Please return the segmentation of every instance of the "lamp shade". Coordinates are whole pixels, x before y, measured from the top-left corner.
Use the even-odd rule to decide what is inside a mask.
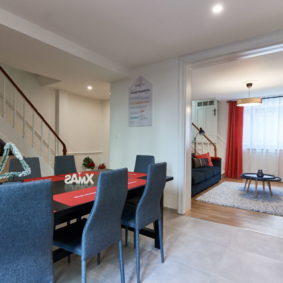
[[[237,106],[253,106],[257,105],[262,104],[262,98],[256,97],[248,97],[250,98],[246,98],[237,100]]]
[[[250,94],[250,90],[253,85],[253,83],[247,83],[246,86],[249,90],[249,97],[247,98],[237,100],[237,106],[243,106],[241,107],[248,106],[253,106],[257,105],[262,104],[262,98],[256,97],[251,97]]]

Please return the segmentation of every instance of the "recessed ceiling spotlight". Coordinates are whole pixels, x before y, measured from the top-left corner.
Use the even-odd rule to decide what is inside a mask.
[[[217,4],[215,4],[212,8],[212,12],[215,14],[220,14],[223,10],[223,5],[219,3]]]
[[[90,85],[88,85],[87,88],[88,90],[92,90],[94,88]]]

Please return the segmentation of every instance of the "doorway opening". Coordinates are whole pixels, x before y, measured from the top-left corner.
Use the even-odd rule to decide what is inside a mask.
[[[259,231],[264,230],[266,226],[263,222],[268,221],[276,226],[271,229],[274,234],[278,233],[278,222],[282,228],[283,222],[283,217],[276,216],[264,213],[253,212],[236,207],[232,208],[196,200],[198,197],[213,189],[218,185],[228,181],[238,183],[242,185],[243,181],[237,179],[233,179],[228,180],[223,177],[225,173],[225,164],[228,122],[228,101],[235,100],[247,97],[246,83],[250,82],[254,82],[254,95],[261,97],[271,97],[278,96],[283,93],[283,83],[280,82],[280,72],[282,75],[283,65],[280,59],[283,54],[278,45],[274,45],[262,48],[255,48],[249,51],[241,52],[227,53],[223,56],[214,56],[213,60],[209,53],[202,54],[202,59],[197,59],[190,56],[184,59],[184,64],[183,69],[185,76],[183,87],[186,94],[186,154],[186,182],[192,182],[192,187],[188,193],[189,195],[191,207],[188,207],[187,214],[196,217],[232,225],[241,225],[246,228],[255,229]],[[208,183],[207,187],[194,194],[193,190],[194,182],[194,177],[192,173],[192,166],[194,166],[192,156],[193,152],[199,154],[203,154],[209,152],[211,156],[215,156],[221,159],[221,178],[220,183],[216,182],[216,185]],[[200,132],[200,128],[210,140],[210,143]],[[252,227],[251,223],[255,223],[256,228]],[[216,145],[216,153],[213,145]],[[244,169],[248,168],[246,163]]]

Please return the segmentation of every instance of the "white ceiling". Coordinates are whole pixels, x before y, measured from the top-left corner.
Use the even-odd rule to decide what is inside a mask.
[[[246,97],[248,96],[248,90],[246,87],[246,82],[252,82],[253,86],[251,89],[251,96],[258,96],[262,97],[283,95],[283,52],[272,54],[229,62],[202,68],[194,69],[192,77],[193,81],[193,99],[198,99],[215,98],[219,100],[231,100]]]
[[[50,85],[52,87],[69,91],[70,92],[98,99],[109,99],[110,86],[108,82],[119,77],[116,73],[104,69],[58,49],[15,31],[0,25],[0,62],[14,67],[20,69],[58,80],[60,82]],[[93,85],[93,90],[89,92],[86,88],[87,85]]]
[[[101,81],[109,81],[125,77],[129,68],[139,66],[169,58],[191,53],[277,31],[283,29],[283,0],[222,0],[224,7],[224,13],[216,16],[211,13],[211,6],[219,1],[211,0],[180,0],[176,1],[168,0],[86,0],[82,1],[74,0],[11,0],[0,0],[0,37],[0,61],[24,69],[62,81],[60,87],[87,95],[83,89],[85,84]],[[11,16],[3,15],[4,11],[18,17],[17,21]],[[5,35],[5,45],[2,39]],[[29,22],[20,21],[25,19]]]
[[[108,58],[129,67],[138,66],[176,56],[202,50],[279,30],[283,28],[283,0],[222,0],[224,7],[223,14],[216,16],[211,13],[211,6],[219,1],[213,0],[180,0],[176,1],[168,0],[86,0],[82,1],[74,0],[50,0],[46,1],[32,0],[0,0],[0,7],[10,12],[26,19],[40,26]]]

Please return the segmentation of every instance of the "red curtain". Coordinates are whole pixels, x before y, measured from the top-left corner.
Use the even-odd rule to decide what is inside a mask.
[[[242,163],[243,149],[242,145],[243,139],[243,107],[238,107],[234,101],[230,102],[229,103],[228,126],[227,143],[226,152],[225,173],[226,177],[235,178],[239,178],[242,173]]]

